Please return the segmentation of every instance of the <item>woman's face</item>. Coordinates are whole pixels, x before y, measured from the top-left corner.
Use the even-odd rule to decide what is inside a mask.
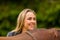
[[[36,26],[36,18],[35,14],[32,13],[34,12],[28,12],[26,15],[24,22],[24,28],[28,30],[33,30]]]

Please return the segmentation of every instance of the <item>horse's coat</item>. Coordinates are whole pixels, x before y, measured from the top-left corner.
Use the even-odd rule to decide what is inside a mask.
[[[60,33],[59,35],[60,31],[53,29],[40,29],[38,30],[39,29],[31,31],[31,35],[32,34],[35,39],[36,37],[36,40],[60,40],[59,37],[60,39]],[[23,33],[15,36],[9,37],[0,37],[0,40],[33,40],[33,38],[26,33]]]

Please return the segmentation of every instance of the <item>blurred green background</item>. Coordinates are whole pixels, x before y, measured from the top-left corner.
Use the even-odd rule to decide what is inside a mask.
[[[37,16],[37,24],[38,28],[60,28],[60,0],[0,0],[0,36],[6,36],[9,31],[13,30],[16,26],[17,17],[18,15],[23,9],[28,8],[32,9],[36,12]]]

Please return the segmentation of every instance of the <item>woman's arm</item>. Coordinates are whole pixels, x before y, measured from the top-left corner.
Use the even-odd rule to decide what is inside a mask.
[[[7,37],[14,36],[15,34],[15,32],[8,32]]]

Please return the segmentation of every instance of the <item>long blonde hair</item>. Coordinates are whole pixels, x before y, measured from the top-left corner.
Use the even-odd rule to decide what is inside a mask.
[[[18,32],[22,32],[22,29],[24,25],[24,20],[27,12],[33,12],[35,15],[35,12],[33,10],[29,9],[25,9],[18,15],[16,28],[12,31]],[[36,25],[37,27],[37,24]]]

